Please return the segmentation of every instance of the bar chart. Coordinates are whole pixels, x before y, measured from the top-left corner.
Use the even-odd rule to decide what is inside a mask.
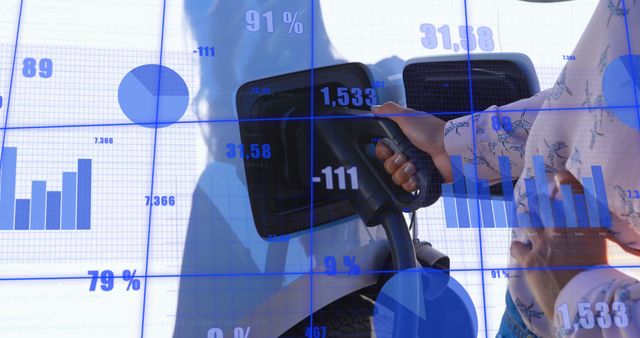
[[[463,164],[461,156],[451,156],[454,182],[442,184],[442,194],[447,228],[525,228],[529,227],[538,228],[544,227],[567,228],[609,228],[611,224],[611,217],[608,205],[603,173],[601,166],[591,166],[591,177],[581,177],[580,181],[584,190],[583,194],[573,192],[570,185],[564,184],[560,185],[561,200],[552,200],[545,169],[544,158],[540,156],[532,156],[535,176],[524,179],[528,212],[517,212],[516,207],[510,161],[506,156],[499,156],[499,166],[503,196],[491,196],[488,180],[477,179],[474,164]]]
[[[5,147],[2,156],[0,171],[0,230],[89,230],[91,226],[91,199],[92,159],[77,159],[77,172],[62,172],[62,188],[58,190],[47,190],[47,181],[37,180],[31,181],[31,198],[16,198],[16,173],[18,149],[14,147]]]

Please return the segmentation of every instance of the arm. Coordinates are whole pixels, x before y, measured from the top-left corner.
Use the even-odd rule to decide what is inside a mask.
[[[555,303],[556,315],[554,323],[556,337],[567,338],[578,338],[605,337],[610,338],[637,337],[640,330],[640,283],[636,280],[611,267],[603,266],[596,269],[588,270],[577,275],[562,289]]]
[[[521,174],[524,157],[524,148],[538,111],[549,95],[550,90],[546,90],[532,97],[508,104],[501,107],[493,106],[483,112],[465,116],[446,122],[430,114],[417,112],[390,102],[371,108],[374,114],[390,118],[398,124],[404,133],[414,145],[431,156],[436,167],[447,183],[453,181],[450,155],[460,155],[469,163],[474,163],[474,143],[477,147],[478,177],[485,178],[496,184],[500,179],[498,156],[508,156],[512,164],[512,174],[515,178]],[[394,154],[380,141],[376,147],[376,154],[384,163],[386,171],[391,174],[394,182],[408,191],[412,191],[417,187],[413,174],[416,168],[401,154]],[[498,121],[500,125],[493,125]],[[472,133],[472,127],[476,132]]]
[[[627,251],[633,253],[640,245],[640,200],[627,196],[627,190],[639,189],[640,139],[637,108],[614,108],[622,105],[614,100],[623,97],[626,89],[633,89],[633,85],[622,79],[615,86],[618,95],[608,96],[603,83],[610,66],[622,56],[640,53],[640,46],[637,42],[640,31],[640,4],[630,0],[620,1],[601,0],[574,53],[576,60],[568,63],[558,80],[536,121],[535,138],[529,139],[529,147],[539,150],[539,154],[555,155],[554,169],[566,169],[577,178],[592,176],[592,166],[600,166],[604,175],[608,205],[612,220],[611,228],[603,230]],[[594,244],[576,240],[576,236],[559,240],[551,235],[532,239],[533,248],[527,248],[519,242],[512,242],[512,255],[522,268],[537,268],[522,273],[539,306],[544,310],[553,325],[553,332],[557,337],[584,338],[640,337],[640,289],[637,281],[611,266],[611,257],[598,253],[606,242],[603,237]],[[570,270],[540,268],[562,266],[585,266],[574,270],[572,278],[564,278]],[[591,327],[589,318],[590,312],[595,320],[591,329],[576,329],[574,325]],[[631,90],[626,98],[630,105],[638,104]],[[605,259],[588,264],[579,263],[588,257]],[[552,151],[545,146],[553,143],[564,145]],[[573,248],[574,256],[567,255],[568,248]],[[608,326],[606,312],[610,315],[612,323]]]
[[[465,116],[446,122],[444,134],[444,142],[447,154],[452,155],[459,155],[468,163],[477,163],[478,177],[487,179],[492,183],[497,183],[500,179],[498,156],[508,156],[511,162],[513,178],[518,177],[522,171],[524,159],[524,149],[528,137],[539,110],[549,95],[550,90],[546,90],[530,98],[525,99],[499,107],[493,106],[483,112],[479,112],[471,116]],[[474,160],[474,151],[478,158]]]
[[[474,143],[478,144],[478,152],[483,158],[478,167],[480,178],[487,178],[494,183],[500,180],[500,173],[494,168],[498,168],[498,156],[510,156],[514,169],[513,174],[518,175],[521,170],[525,143],[538,110],[550,93],[549,89],[536,95],[501,107],[492,106],[484,112],[466,116],[446,122],[430,114],[418,112],[401,106],[389,101],[381,106],[372,106],[372,112],[380,116],[388,117],[398,124],[404,133],[414,145],[431,156],[436,167],[447,182],[452,182],[452,173],[450,155],[461,155],[468,163],[473,163]],[[417,187],[413,174],[416,168],[401,154],[393,154],[389,148],[379,142],[376,147],[376,154],[384,163],[386,171],[391,174],[394,182],[408,191],[412,191]],[[493,128],[494,120],[502,121],[506,116],[511,122],[512,128],[501,125],[497,133]],[[472,123],[477,133],[471,133]]]

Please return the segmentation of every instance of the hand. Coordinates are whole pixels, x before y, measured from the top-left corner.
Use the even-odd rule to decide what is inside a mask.
[[[606,245],[606,234],[602,234],[602,230],[595,228],[556,228],[547,227],[538,229],[528,229],[531,245],[527,245],[518,241],[511,242],[511,254],[524,269],[522,273],[536,301],[540,306],[548,318],[554,318],[555,304],[556,299],[560,292],[573,277],[591,266],[607,264]],[[573,175],[566,170],[555,175],[556,188],[553,195],[558,194],[560,184],[570,184],[574,193],[581,193],[582,187]],[[573,267],[570,269],[562,269],[562,267]]]
[[[444,144],[444,129],[446,122],[432,115],[415,111],[392,102],[388,102],[380,106],[372,106],[372,113],[386,117],[396,122],[409,140],[419,149],[430,155],[436,167],[447,183],[452,181],[452,170],[449,156],[446,152]],[[393,182],[402,187],[409,192],[416,190],[415,165],[407,161],[406,157],[401,154],[394,155],[392,150],[383,143],[378,141],[375,151],[377,157],[384,162],[385,170],[392,176]]]

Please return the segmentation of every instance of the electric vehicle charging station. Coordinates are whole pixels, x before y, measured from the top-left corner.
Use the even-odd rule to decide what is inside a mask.
[[[275,119],[268,123],[240,123],[240,133],[243,144],[271,144],[272,151],[280,155],[271,162],[245,158],[244,163],[248,189],[257,232],[265,239],[288,238],[302,232],[308,232],[308,225],[293,226],[295,219],[307,219],[312,208],[305,197],[309,196],[310,182],[325,183],[309,176],[312,171],[320,175],[321,168],[358,168],[358,183],[372,182],[370,187],[359,186],[350,192],[346,186],[336,192],[316,188],[314,196],[314,228],[326,225],[327,231],[339,231],[341,220],[359,216],[360,227],[375,226],[386,221],[383,227],[385,235],[374,245],[364,245],[355,251],[345,252],[346,257],[357,251],[359,264],[376,269],[405,270],[419,265],[431,268],[438,262],[447,262],[438,268],[448,270],[448,258],[430,245],[422,245],[416,262],[414,245],[401,212],[411,212],[434,203],[440,196],[439,187],[442,181],[430,160],[409,144],[395,124],[389,120],[374,117],[365,110],[322,108],[320,94],[315,99],[318,109],[313,117],[308,114],[310,70],[247,83],[238,90],[237,103],[239,118],[250,121],[260,118]],[[477,104],[491,100],[499,104],[512,102],[532,95],[540,89],[531,60],[521,54],[492,54],[472,59],[473,72],[481,75],[474,78]],[[452,93],[468,91],[466,58],[456,56],[409,60],[403,72],[408,106],[431,111],[468,111],[467,107],[457,108],[446,104],[425,102],[424,97],[441,97],[443,92]],[[418,166],[419,193],[412,196],[395,186],[373,154],[374,141],[385,138],[393,140],[394,148],[415,161]],[[379,70],[360,64],[344,64],[314,70],[315,88],[373,88]],[[311,120],[316,125],[313,151],[309,139]],[[269,96],[256,93],[251,88],[270,88]],[[394,98],[382,88],[377,88],[376,96]],[[270,190],[276,190],[280,193],[272,199],[264,199]],[[379,257],[393,256],[392,266],[383,266],[388,261]],[[337,300],[335,295],[329,295],[320,304]],[[380,215],[388,208],[394,209],[388,217]],[[502,94],[502,98],[495,98],[496,87]],[[317,168],[310,172],[309,163],[315,163]],[[411,324],[405,321],[401,325],[405,328]],[[460,100],[452,100],[456,105],[460,106]],[[315,152],[314,162],[308,160]]]
[[[239,132],[241,144],[270,144],[272,156],[268,159],[243,156],[241,164],[245,167],[240,176],[246,178],[248,202],[241,213],[250,213],[254,219],[248,224],[255,237],[269,243],[266,266],[273,271],[286,271],[289,258],[298,240],[303,243],[309,240],[309,223],[296,220],[308,220],[312,209],[314,238],[333,238],[331,246],[319,256],[356,257],[360,269],[373,271],[404,270],[416,265],[414,246],[404,219],[396,215],[385,230],[381,225],[380,210],[391,207],[396,213],[414,211],[421,206],[433,204],[440,194],[439,187],[441,182],[427,158],[422,160],[426,169],[420,182],[425,184],[420,197],[404,193],[392,184],[372,152],[375,141],[382,138],[396,138],[407,156],[417,158],[421,155],[409,147],[394,122],[374,117],[361,107],[323,108],[321,89],[335,90],[339,87],[374,88],[374,84],[385,81],[378,68],[361,64],[344,64],[314,70],[316,114],[312,119],[307,108],[312,99],[309,87],[311,71],[304,71],[248,82],[238,89],[236,103],[240,120]],[[468,109],[458,100],[450,100],[459,107],[444,106],[442,101],[428,102],[418,93],[429,93],[428,97],[438,98],[443,96],[443,91],[450,95],[468,90],[466,59],[453,56],[408,60],[403,73],[404,85],[387,88],[377,88],[374,95],[388,100],[406,100],[410,108],[456,112]],[[472,59],[473,71],[482,75],[475,78],[477,104],[491,100],[506,103],[530,96],[540,89],[530,60],[522,54],[490,54]],[[377,278],[364,274],[343,279],[333,274],[320,273],[312,277],[317,293],[313,305],[321,319],[322,309],[332,308],[334,313],[330,318],[341,317],[340,309],[345,308],[344,317],[353,312],[373,311],[372,304],[387,277]],[[308,288],[311,281],[298,281],[278,287],[274,284],[261,305],[254,305],[252,296],[238,322],[265,323],[251,327],[261,335],[304,336],[309,315],[275,317],[270,310],[300,295],[299,287]],[[358,168],[358,185],[372,179],[374,191],[353,189],[353,175],[345,175],[345,186],[340,189],[336,178],[333,189],[321,189],[328,186],[321,171],[325,168],[340,169]],[[422,266],[448,269],[448,257],[437,248],[421,243],[418,258]],[[225,175],[223,171],[211,173],[211,179],[218,182],[204,185],[208,190],[218,186]],[[349,323],[346,326],[365,327],[363,332],[372,331],[370,316],[359,317],[367,324]],[[220,303],[220,311],[209,316],[220,317],[228,312],[228,305]],[[309,204],[310,182],[314,182],[314,207]],[[311,120],[315,125],[313,151],[310,146]],[[312,152],[315,165],[313,172],[319,179],[311,178],[310,160]],[[394,242],[390,247],[387,233],[396,230]],[[238,256],[224,256],[222,260],[226,265]],[[269,95],[258,92],[253,88],[269,88]],[[327,270],[326,261],[315,269],[322,272]],[[503,98],[495,98],[495,88],[500,88]],[[236,296],[229,299],[236,306],[241,305]],[[375,123],[386,123],[386,129],[376,128]],[[227,328],[216,326],[228,333],[237,323]],[[349,267],[338,262],[338,271]],[[323,324],[329,330],[344,330]],[[370,193],[365,197],[348,195]],[[327,140],[335,142],[333,151]],[[210,210],[205,204],[197,209]],[[323,250],[324,245],[317,245],[316,250]],[[202,298],[192,299],[202,304]],[[364,302],[359,297],[367,297]]]

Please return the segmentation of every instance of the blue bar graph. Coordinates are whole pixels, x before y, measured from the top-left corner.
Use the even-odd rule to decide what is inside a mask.
[[[77,217],[76,219],[77,229],[81,229],[86,230],[90,229],[91,221],[91,189],[92,167],[92,161],[89,159],[79,159],[78,162],[77,187]]]
[[[508,224],[506,214],[505,201],[501,199],[492,198],[491,201],[493,208],[494,213],[492,214],[495,218],[495,228],[504,228],[508,227]],[[509,203],[512,205],[512,202]]]
[[[31,198],[16,198],[16,171],[18,160],[18,149],[14,147],[5,147],[1,157],[0,168],[0,230],[74,230],[78,229],[87,230],[91,228],[91,195],[92,159],[77,159],[77,172],[62,172],[62,189],[58,191],[47,190],[47,181],[35,180],[31,182]]]
[[[76,196],[77,192],[76,183],[76,172],[63,172],[62,189],[62,229],[76,229]]]
[[[519,220],[523,217],[527,217],[530,219],[530,223],[532,227],[541,228],[542,224],[541,220],[539,216],[539,208],[537,195],[538,195],[535,179],[531,178],[525,178],[525,186],[527,199],[529,207],[530,213],[517,216]]]
[[[489,186],[489,182],[486,180],[479,180],[479,191],[480,205],[483,223],[484,227],[490,228],[494,227],[493,216],[493,209],[490,192]]]
[[[447,224],[454,224],[457,226],[458,222],[457,220],[456,205],[453,184],[442,184],[442,194],[445,211],[445,215]]]
[[[566,222],[566,226],[570,228],[576,228],[578,223],[577,221],[577,217],[574,199],[570,185],[563,184],[560,186],[560,190],[563,197],[563,209],[565,216]]]
[[[29,230],[29,219],[30,199],[16,199],[15,218],[15,230]]]
[[[585,198],[585,196],[581,194],[574,194],[574,204],[576,212],[577,218],[577,223],[578,227],[590,227]]]
[[[582,177],[582,184],[585,191],[585,196],[584,194],[586,204],[589,223],[592,227],[599,227],[600,219],[598,209],[598,203],[596,199],[595,192],[595,187],[593,179],[590,177]]]
[[[32,191],[31,221],[30,230],[41,230],[45,229],[45,221],[46,199],[46,181],[32,181]]]
[[[564,219],[565,219],[563,201],[555,200],[552,203],[553,215],[554,219],[560,221],[558,222],[560,223],[556,223],[556,227],[566,227],[566,224],[563,224],[563,222],[559,222]]]
[[[514,228],[518,226],[518,222],[516,216],[515,218],[516,213],[514,199],[513,183],[512,182],[513,180],[511,168],[511,162],[507,156],[499,156],[499,168],[501,176],[501,183],[503,191],[503,200],[506,202],[505,205],[506,222],[505,226]]]
[[[60,230],[60,218],[61,196],[61,191],[47,191],[46,222],[46,230]]]
[[[592,171],[593,179],[595,187],[596,198],[598,202],[598,208],[600,219],[600,224],[604,227],[611,227],[611,216],[609,212],[607,204],[606,205],[607,197],[606,190],[604,182],[604,178],[601,166],[592,166]]]
[[[464,174],[466,178],[465,182],[467,191],[467,201],[470,218],[470,226],[476,228],[481,226],[479,218],[478,201],[478,181],[476,177],[475,168],[472,164],[464,164]]]
[[[524,196],[528,210],[516,212],[516,202],[512,182],[511,164],[507,156],[499,156],[500,180],[503,190],[503,196],[490,196],[488,181],[476,177],[476,172],[471,164],[463,164],[460,156],[452,156],[454,183],[442,184],[446,223],[448,228],[466,228],[480,226],[484,228],[508,228],[545,227],[568,228],[586,227],[595,228],[607,228],[611,226],[611,219],[604,182],[604,175],[600,166],[592,166],[592,177],[580,177],[585,194],[578,194],[572,191],[571,185],[562,184],[560,188],[561,199],[551,200],[550,183],[545,168],[543,156],[532,156],[534,175],[524,179]]]
[[[12,230],[14,222],[14,211],[15,199],[16,177],[17,148],[11,147],[5,147],[1,154],[0,173],[1,171],[0,188],[0,230]]]
[[[547,178],[544,163],[544,159],[540,156],[533,156],[534,170],[536,174],[535,178],[535,182],[536,188],[538,192],[538,207],[539,213],[542,223],[546,226],[552,227],[555,225],[554,222],[551,204],[550,196],[547,192],[548,188]]]
[[[458,219],[458,227],[465,228],[469,228],[470,226],[469,214],[467,206],[467,202],[463,199],[466,197],[465,178],[464,179],[462,160],[461,156],[451,156],[453,176],[454,181],[453,186],[456,204],[457,211],[459,216]]]

